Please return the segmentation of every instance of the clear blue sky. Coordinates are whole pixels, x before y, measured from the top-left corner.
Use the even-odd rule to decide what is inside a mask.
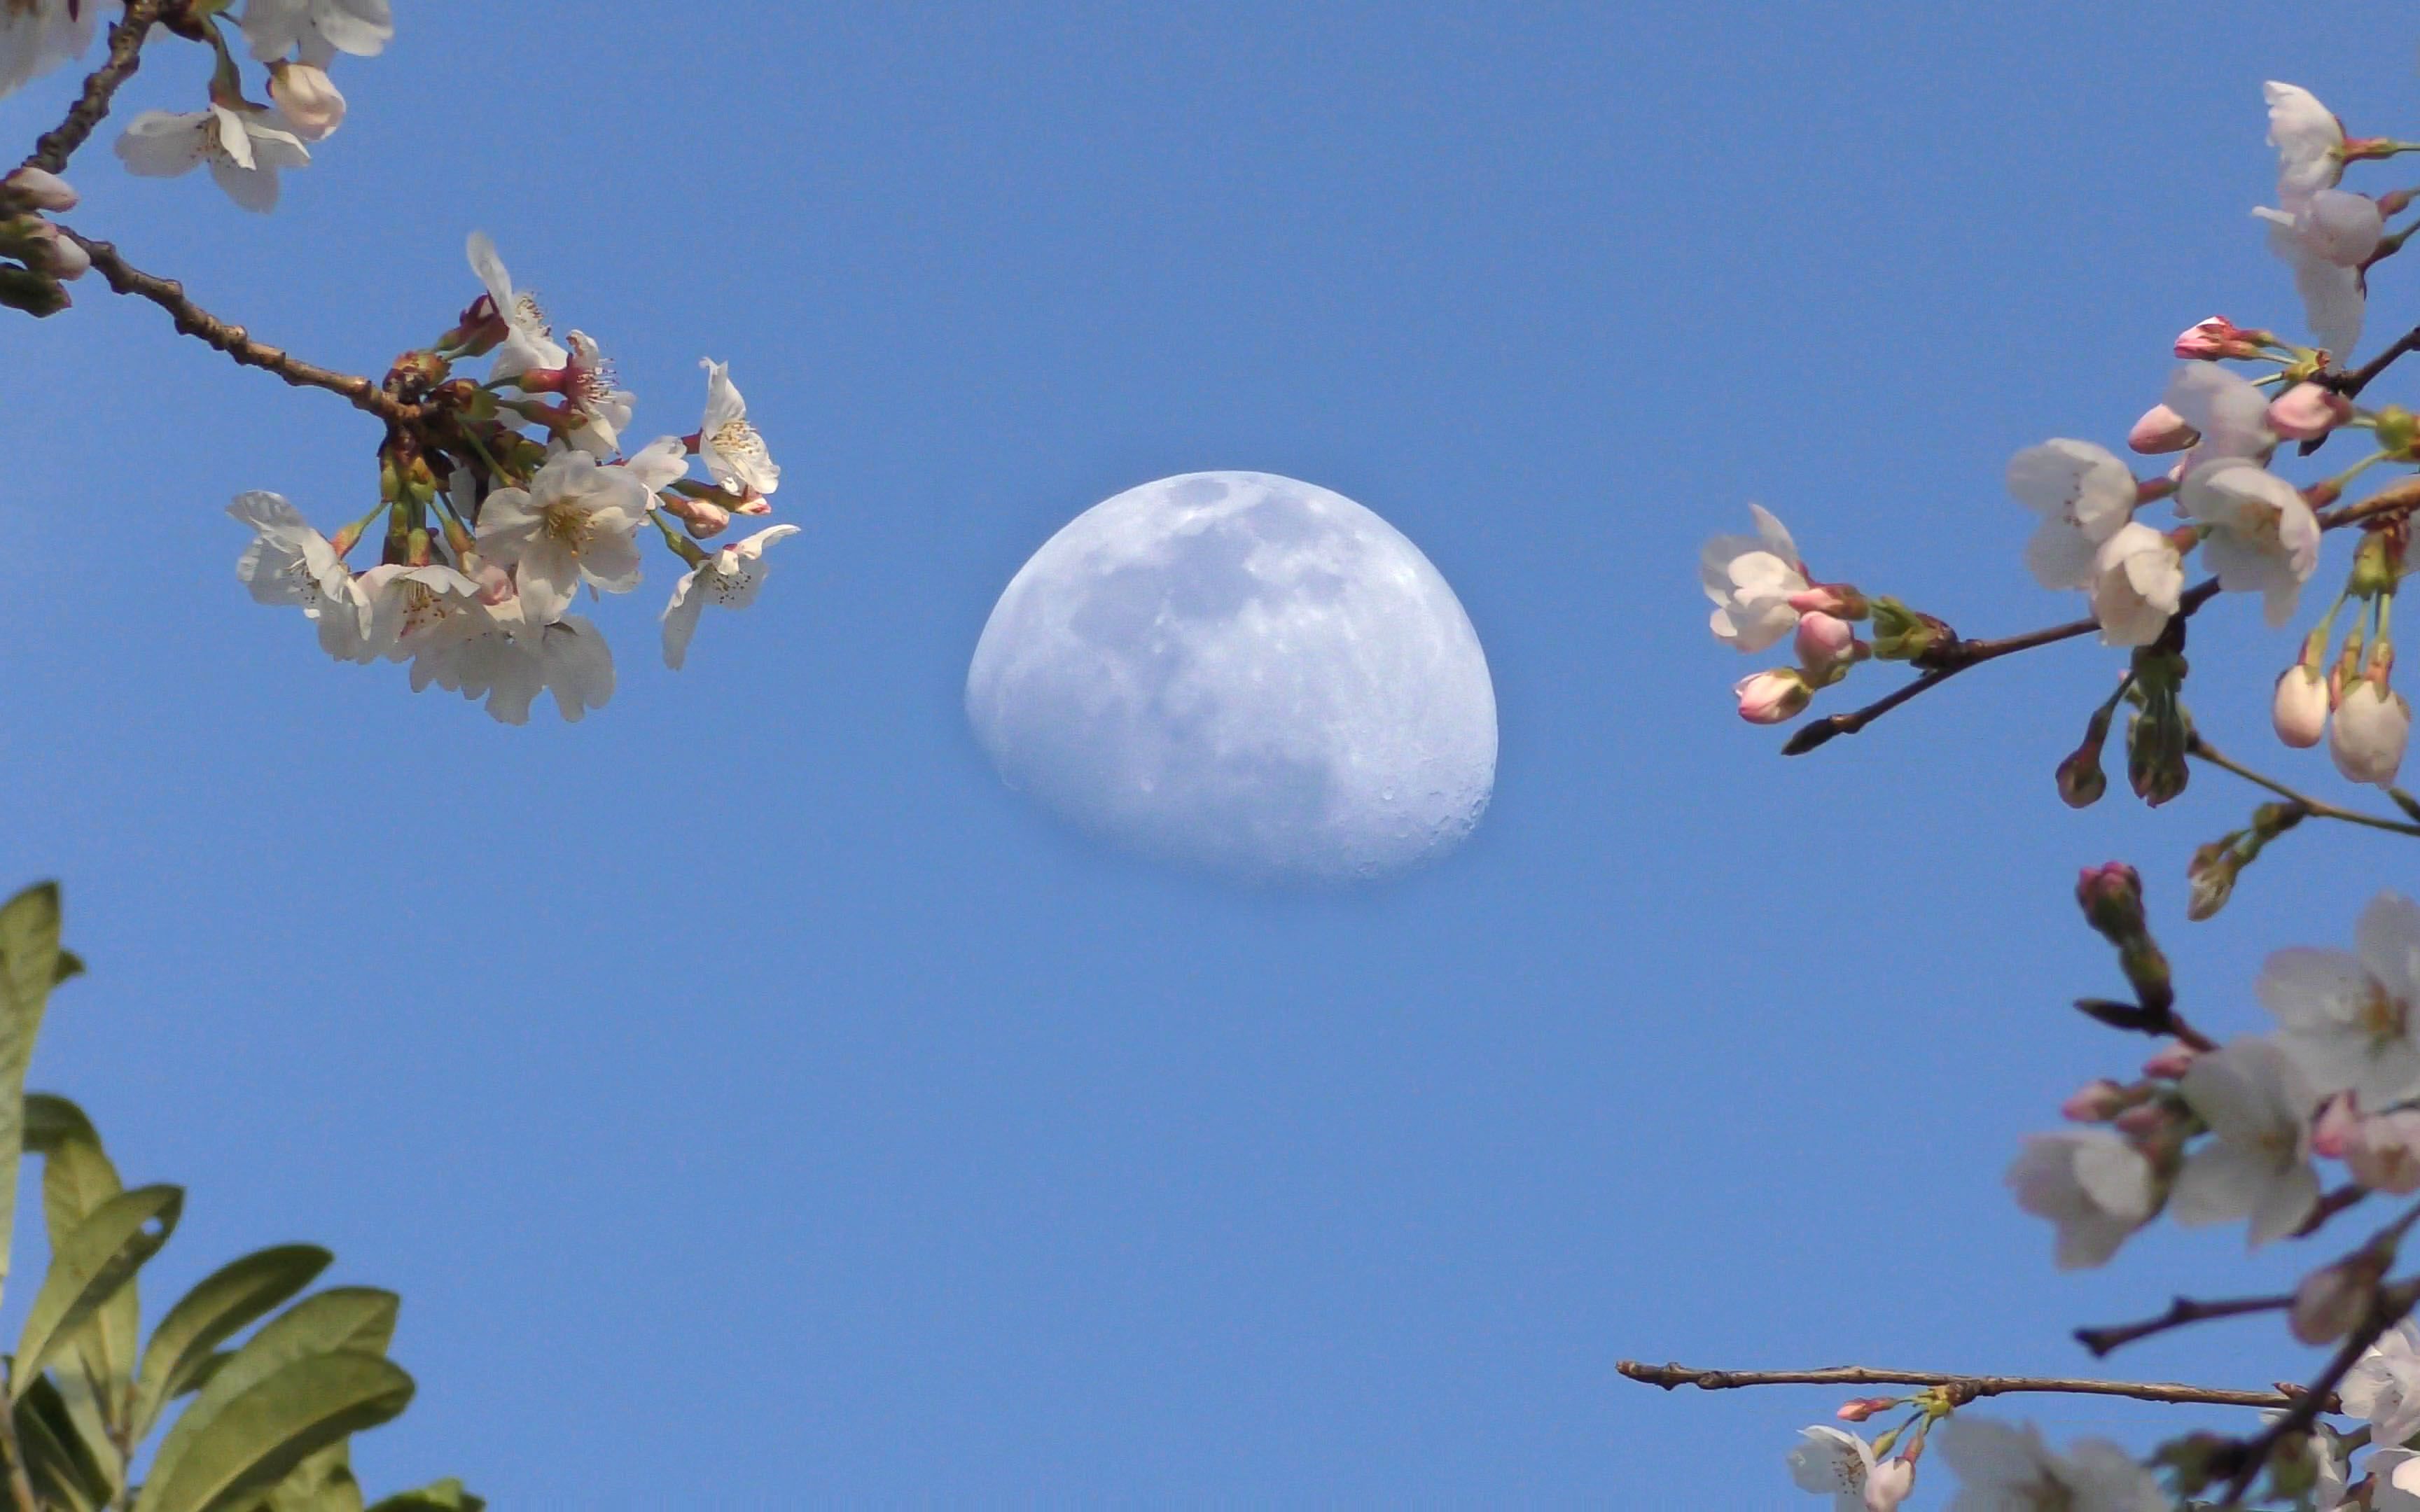
[[[2202,315],[2291,323],[2291,289],[2245,212],[2270,190],[2259,82],[2305,83],[2364,131],[2412,135],[2420,104],[2407,30],[2247,6],[1741,6],[706,7],[528,3],[407,7],[387,56],[338,66],[354,115],[268,220],[235,211],[204,177],[138,182],[90,148],[75,224],[299,354],[366,371],[443,328],[473,292],[460,243],[484,226],[558,319],[606,340],[652,434],[695,424],[701,353],[729,361],[785,470],[782,516],[803,524],[755,609],[709,620],[677,677],[651,650],[666,575],[599,612],[624,675],[601,716],[509,730],[386,669],[333,667],[297,620],[243,598],[228,497],[274,487],[330,526],[368,507],[375,428],[333,399],[236,369],[89,281],[59,319],[0,323],[0,874],[60,874],[90,976],[58,999],[34,1079],[85,1102],[129,1176],[193,1188],[150,1296],[257,1243],[324,1240],[346,1278],[398,1287],[416,1407],[359,1449],[376,1485],[459,1472],[504,1507],[1094,1499],[1782,1504],[1789,1431],[1830,1411],[1822,1393],[1668,1398],[1616,1378],[1620,1356],[1731,1365],[2077,1366],[2063,1330],[2288,1273],[2224,1234],[2149,1239],[2102,1278],[2060,1278],[1998,1172],[2071,1086],[2137,1052],[2061,1006],[2118,980],[2066,898],[2076,865],[2121,855],[2144,865],[2197,1019],[2251,1027],[2250,975],[2273,944],[2336,941],[2390,861],[2384,847],[2289,836],[2244,881],[2227,928],[2180,922],[2182,860],[2249,805],[2212,773],[2170,810],[2059,809],[2048,778],[2117,663],[2081,644],[1979,673],[1855,739],[1791,764],[1728,707],[1742,660],[1705,636],[1694,550],[1765,501],[1816,564],[1992,634],[2071,614],[2018,564],[2030,519],[1998,486],[2009,453],[2054,433],[2115,442],[2165,378],[2167,338]],[[961,678],[987,610],[1017,564],[1075,512],[1145,478],[1227,467],[1291,473],[1362,500],[1417,541],[1460,594],[1492,661],[1503,738],[1495,808],[1464,852],[1405,883],[1341,896],[1238,891],[1100,853],[1004,792],[964,728]],[[2195,621],[2196,709],[2214,740],[2262,748],[2268,683],[2291,648],[2234,601]],[[2142,1349],[2126,1369],[2257,1384],[2314,1364],[2263,1321]],[[206,70],[172,49],[130,87],[132,105],[188,108]],[[2043,1416],[2147,1443],[2178,1414],[2086,1406]],[[59,80],[0,103],[0,131],[23,141],[56,116]],[[2383,277],[2373,329],[2412,318]]]

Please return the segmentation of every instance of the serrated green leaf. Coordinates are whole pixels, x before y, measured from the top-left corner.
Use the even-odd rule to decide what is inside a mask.
[[[9,1274],[18,1176],[23,1134],[23,1086],[25,1074],[52,987],[62,980],[60,896],[55,883],[45,883],[25,889],[0,906],[0,1287]]]
[[[382,1354],[391,1339],[401,1300],[392,1292],[367,1288],[335,1288],[305,1297],[266,1324],[210,1371],[207,1381],[163,1437],[151,1463],[149,1486],[177,1473],[183,1457],[229,1404],[296,1360],[346,1351]]]
[[[350,1434],[387,1422],[406,1409],[414,1389],[410,1375],[378,1353],[349,1350],[291,1359],[227,1401],[166,1470],[155,1469],[135,1502],[136,1512],[249,1512],[303,1459]]]
[[[269,1248],[242,1257],[207,1276],[175,1304],[155,1328],[143,1355],[131,1419],[136,1442],[147,1435],[166,1403],[186,1389],[193,1377],[219,1345],[302,1291],[333,1261],[333,1254],[318,1245],[293,1244]]]
[[[10,1398],[20,1398],[51,1359],[172,1235],[181,1210],[182,1189],[174,1186],[154,1184],[111,1197],[80,1223],[56,1254],[30,1309],[14,1363]]]
[[[417,1490],[403,1492],[383,1499],[369,1508],[367,1512],[483,1512],[487,1505],[484,1499],[467,1491],[458,1477],[447,1477]]]
[[[28,1476],[43,1506],[93,1512],[105,1506],[116,1489],[103,1462],[116,1459],[114,1448],[90,1444],[80,1430],[59,1392],[48,1379],[39,1379],[13,1409],[19,1440],[24,1450]]]
[[[261,1512],[364,1512],[364,1498],[349,1464],[349,1441],[340,1440],[307,1458],[273,1489]]]
[[[74,1103],[51,1093],[27,1093],[24,1102],[25,1149],[42,1157],[45,1220],[51,1249],[56,1255],[80,1221],[123,1188],[90,1120]],[[140,1328],[139,1287],[132,1280],[98,1308],[72,1342],[88,1389],[68,1395],[71,1408],[98,1410],[109,1429],[121,1426],[130,1401]]]

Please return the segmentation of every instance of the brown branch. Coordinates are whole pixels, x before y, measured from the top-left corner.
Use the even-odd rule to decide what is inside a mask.
[[[2121,1346],[2163,1332],[2205,1320],[2287,1309],[2294,1300],[2290,1294],[2206,1302],[2177,1296],[2166,1312],[2155,1318],[2131,1324],[2074,1329],[2073,1335],[2097,1357],[2103,1357]]]
[[[2308,1430],[2322,1412],[2327,1411],[2338,1385],[2373,1344],[2405,1317],[2420,1300],[2420,1281],[2408,1280],[2379,1290],[2364,1324],[2350,1333],[2324,1370],[2305,1388],[2295,1393],[2291,1406],[2254,1438],[2241,1444],[2242,1459],[2228,1484],[2223,1506],[2236,1506],[2279,1443],[2289,1436]]]
[[[107,115],[116,90],[140,67],[140,50],[151,27],[167,7],[168,0],[129,0],[122,20],[114,24],[109,32],[107,55],[101,67],[86,77],[82,89],[61,124],[38,139],[33,153],[24,160],[24,164],[56,174],[64,170],[70,156],[86,141]]]
[[[2356,396],[2371,382],[2400,358],[2420,349],[2420,328],[2414,328],[2361,367],[2345,376],[2332,386],[2348,399]]]
[[[367,378],[331,370],[292,357],[283,349],[254,340],[244,328],[215,317],[189,299],[178,283],[141,271],[126,262],[111,243],[91,239],[62,225],[59,229],[85,251],[95,267],[115,292],[147,299],[169,313],[178,332],[194,337],[240,363],[273,373],[290,385],[317,387],[337,394],[358,408],[393,424],[407,424],[423,417],[421,407],[401,403]]]
[[[1969,1376],[1845,1366],[1796,1371],[1721,1371],[1620,1361],[1616,1369],[1628,1379],[1669,1390],[1687,1385],[1709,1391],[1776,1385],[1858,1386],[1885,1384],[1917,1385],[1944,1390],[1956,1404],[1990,1396],[2024,1393],[2050,1393],[2112,1396],[2167,1403],[2289,1409],[2301,1405],[2302,1394],[2292,1390],[2249,1391],[2167,1382],[2135,1382],[2080,1378]]]

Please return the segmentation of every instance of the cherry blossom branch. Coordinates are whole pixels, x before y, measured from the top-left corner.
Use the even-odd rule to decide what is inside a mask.
[[[2338,393],[2348,398],[2353,397],[2400,358],[2420,349],[2420,327],[2415,327],[2358,369],[2346,376],[2335,385]]]
[[[2224,769],[2302,808],[2308,816],[2336,820],[2389,832],[2420,837],[2420,825],[2347,810],[2305,795],[2277,780],[2247,767],[2218,751],[2195,732],[2188,734],[2186,753]]]
[[[2255,1391],[2208,1387],[2174,1382],[2135,1382],[2082,1378],[2049,1378],[1957,1375],[1843,1366],[1794,1371],[1721,1371],[1621,1360],[1616,1368],[1625,1378],[1669,1391],[1686,1385],[1712,1391],[1776,1385],[1857,1386],[1885,1384],[1916,1385],[1940,1389],[1957,1405],[1983,1397],[2025,1393],[2102,1396],[2167,1403],[2289,1410],[2304,1400],[2298,1389]]]
[[[2379,1291],[2363,1324],[2350,1332],[2325,1369],[2307,1387],[2294,1393],[2290,1406],[2254,1438],[2241,1444],[2242,1458],[2229,1482],[2222,1506],[2237,1506],[2278,1444],[2290,1435],[2307,1431],[2330,1404],[2339,1384],[2374,1343],[2420,1304],[2420,1278],[2397,1283]]]
[[[423,418],[422,407],[402,403],[365,377],[339,372],[294,358],[281,348],[254,340],[243,327],[219,319],[194,302],[177,282],[148,274],[128,264],[111,243],[87,238],[62,224],[58,229],[82,247],[114,292],[146,299],[171,314],[177,332],[198,339],[239,363],[271,372],[291,385],[316,387],[340,395],[357,408],[398,426]]]
[[[2168,1309],[2158,1317],[2131,1324],[2079,1328],[2072,1335],[2097,1357],[2104,1357],[2121,1346],[2179,1327],[2206,1320],[2286,1309],[2293,1304],[2292,1294],[2203,1302],[2178,1295]]]
[[[79,94],[60,125],[40,136],[23,164],[55,174],[63,171],[70,156],[86,141],[108,113],[116,90],[140,67],[140,51],[153,24],[169,7],[169,0],[129,0],[123,18],[109,31],[107,54],[101,66],[87,76]]]

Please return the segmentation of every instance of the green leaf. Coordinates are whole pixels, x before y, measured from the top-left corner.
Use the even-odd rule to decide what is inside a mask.
[[[92,1445],[80,1431],[57,1388],[47,1378],[39,1378],[13,1409],[18,1436],[25,1453],[27,1473],[42,1504],[87,1512],[105,1507],[116,1489],[113,1475],[103,1465],[116,1460],[115,1449]]]
[[[82,964],[62,960],[59,892],[55,883],[41,883],[20,893],[0,906],[0,1286],[6,1286],[12,1244],[18,1175],[23,1134],[23,1081],[52,987]]]
[[[209,1373],[209,1379],[163,1438],[153,1459],[146,1489],[176,1473],[185,1454],[231,1403],[295,1361],[344,1351],[382,1354],[390,1341],[401,1301],[394,1293],[368,1288],[334,1288],[303,1298],[266,1324]]]
[[[154,1184],[113,1196],[82,1222],[56,1253],[29,1312],[14,1363],[10,1398],[19,1399],[50,1360],[171,1236],[181,1211],[182,1189]]]
[[[221,1343],[303,1290],[333,1260],[332,1253],[317,1245],[294,1244],[271,1247],[242,1257],[206,1277],[175,1304],[156,1327],[144,1352],[131,1419],[136,1442],[146,1435],[167,1402],[192,1385],[194,1377]]]
[[[414,1389],[410,1375],[380,1355],[355,1349],[290,1359],[229,1400],[188,1443],[172,1465],[155,1469],[135,1502],[136,1512],[249,1512],[305,1458],[353,1433],[387,1422],[406,1409]]]
[[[369,1508],[367,1512],[483,1512],[487,1504],[484,1499],[467,1491],[459,1478],[448,1477],[417,1490],[399,1493],[383,1499]]]
[[[123,1188],[90,1120],[74,1103],[53,1094],[29,1092],[24,1099],[24,1148],[43,1157],[44,1211],[50,1246],[55,1256],[81,1221]],[[128,1407],[140,1332],[139,1288],[132,1280],[99,1308],[72,1342],[89,1390],[69,1396],[71,1407],[97,1409],[110,1429],[121,1426]]]
[[[349,1441],[341,1440],[308,1457],[279,1483],[262,1505],[262,1512],[364,1512],[364,1498],[349,1464]]]

